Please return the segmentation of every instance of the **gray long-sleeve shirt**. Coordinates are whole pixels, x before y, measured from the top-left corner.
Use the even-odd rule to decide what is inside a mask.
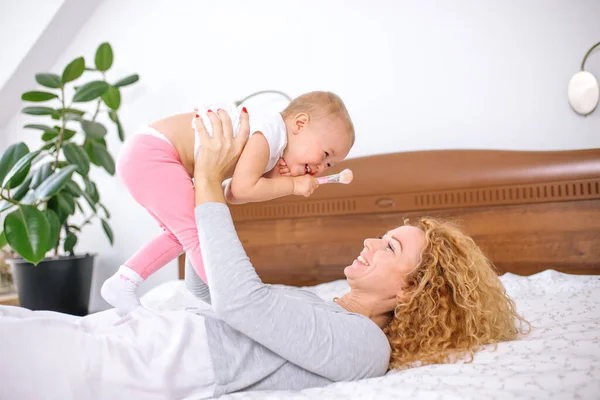
[[[212,305],[212,310],[200,312],[206,317],[206,327],[216,381],[215,396],[243,390],[297,390],[309,387],[323,386],[333,382],[355,380],[383,375],[387,370],[390,354],[389,342],[380,328],[367,317],[347,311],[333,302],[326,302],[312,292],[297,288],[281,288],[263,284],[251,264],[236,233],[228,206],[221,203],[205,203],[196,207],[195,213],[201,247],[210,293],[202,281],[192,274],[188,287]]]

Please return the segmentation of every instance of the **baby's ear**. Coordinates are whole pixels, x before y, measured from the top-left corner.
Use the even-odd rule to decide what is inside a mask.
[[[298,134],[303,128],[305,128],[309,121],[309,116],[305,113],[299,113],[294,117],[293,126],[293,132],[294,134]]]

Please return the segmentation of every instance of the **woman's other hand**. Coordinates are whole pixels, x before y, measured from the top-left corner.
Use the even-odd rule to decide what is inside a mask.
[[[207,115],[212,125],[213,137],[210,137],[201,118],[196,118],[197,129],[200,137],[200,147],[195,161],[194,174],[196,198],[196,204],[212,201],[225,202],[222,187],[222,182],[232,175],[242,151],[248,139],[250,131],[248,113],[244,107],[240,116],[240,127],[236,137],[233,136],[233,126],[228,114],[224,110],[219,110],[218,114],[209,110]]]

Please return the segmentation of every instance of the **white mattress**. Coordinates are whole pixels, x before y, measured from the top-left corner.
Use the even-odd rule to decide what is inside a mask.
[[[389,373],[383,377],[353,382],[347,382],[299,391],[253,392],[239,393],[221,397],[221,399],[327,399],[335,398],[354,399],[518,399],[600,399],[600,276],[575,276],[548,270],[529,277],[506,274],[501,278],[509,294],[516,302],[517,308],[532,324],[534,330],[526,337],[517,341],[500,343],[495,351],[490,347],[476,354],[473,362],[469,364],[436,365]],[[153,289],[142,298],[143,305],[156,310],[176,309],[191,305],[202,305],[185,288],[183,281],[172,281]],[[342,280],[310,287],[326,300],[341,295],[348,290],[346,282]]]

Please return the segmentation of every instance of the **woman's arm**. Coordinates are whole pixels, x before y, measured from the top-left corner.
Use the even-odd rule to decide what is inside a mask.
[[[189,259],[186,256],[185,271],[185,284],[187,289],[196,297],[208,304],[211,304],[210,290],[207,284],[199,277]]]
[[[274,291],[271,286],[263,284],[249,260],[236,233],[228,207],[224,204],[211,202],[198,204],[195,211],[200,243],[208,282],[211,292],[212,308],[219,318],[230,326],[261,344],[290,362],[333,381],[353,380],[382,375],[386,372],[389,360],[390,351],[387,339],[379,327],[365,317],[343,311],[336,312],[308,303],[302,299],[286,295],[279,291]]]
[[[195,213],[201,247],[212,300],[212,308],[223,321],[292,363],[334,381],[349,380],[381,375],[387,370],[390,351],[386,337],[378,326],[363,316],[342,311],[336,312],[307,303],[298,298],[284,295],[263,284],[249,260],[236,234],[230,212],[226,205],[220,183],[234,160],[238,143],[230,137],[227,117],[222,119],[226,134],[216,127],[222,121],[210,119],[216,133],[211,140],[207,134],[201,134],[202,146],[196,163],[208,163],[203,167],[197,168],[195,175],[196,208]]]

